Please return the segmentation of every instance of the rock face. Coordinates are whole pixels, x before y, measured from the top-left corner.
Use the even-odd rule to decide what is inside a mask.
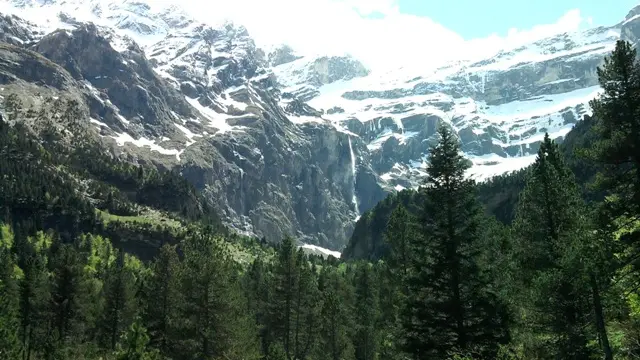
[[[32,97],[35,106],[45,102],[40,94],[73,96],[81,101],[95,134],[136,161],[152,162],[164,168],[176,168],[206,194],[227,223],[237,230],[277,241],[284,235],[296,236],[300,241],[340,250],[352,233],[356,218],[393,191],[418,185],[425,173],[425,159],[439,124],[450,126],[459,136],[465,152],[474,163],[473,173],[480,178],[529,165],[545,131],[560,140],[583,115],[589,113],[588,101],[598,93],[596,69],[620,37],[638,43],[640,20],[633,9],[623,23],[577,33],[561,34],[477,61],[459,62],[430,72],[402,70],[382,75],[372,72],[351,56],[302,56],[286,45],[267,53],[258,47],[246,29],[235,23],[201,24],[177,7],[165,7],[152,2],[78,1],[0,0],[7,14],[0,14],[0,97],[11,91]],[[37,15],[47,13],[55,20],[43,21]]]

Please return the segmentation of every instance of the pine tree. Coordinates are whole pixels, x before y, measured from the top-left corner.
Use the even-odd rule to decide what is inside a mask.
[[[293,322],[292,326],[293,338],[293,353],[295,359],[303,359],[307,358],[314,346],[316,338],[316,331],[318,320],[318,307],[317,301],[319,294],[317,286],[316,275],[312,269],[302,249],[298,249],[296,262],[297,270],[297,291],[294,295],[293,308]]]
[[[247,313],[246,299],[242,298],[238,277],[233,273],[237,270],[232,263],[227,252],[218,239],[214,238],[209,230],[193,232],[184,244],[184,259],[180,273],[181,291],[185,298],[181,311],[184,321],[182,325],[182,338],[181,352],[195,359],[210,359],[227,357],[253,359],[259,355],[256,329],[251,324],[253,315]]]
[[[258,337],[258,328],[254,320],[254,314],[248,310],[248,300],[242,289],[239,277],[239,269],[235,268],[230,279],[230,287],[227,300],[229,304],[225,320],[229,329],[227,343],[222,358],[229,359],[256,360],[261,358],[260,347],[260,343]]]
[[[623,238],[622,244],[627,249],[617,249],[611,252],[607,251],[609,241],[599,243],[604,246],[604,253],[617,253],[623,265],[630,264],[625,270],[627,279],[638,276],[640,272],[636,260],[640,251],[640,233],[635,226],[640,217],[640,121],[637,116],[640,109],[640,65],[637,59],[637,52],[633,45],[624,41],[618,41],[612,54],[606,58],[603,66],[598,69],[599,82],[604,91],[599,97],[591,101],[595,123],[593,130],[596,140],[592,147],[587,150],[587,155],[601,167],[596,179],[596,187],[607,195],[601,210],[603,230],[598,232],[600,237],[611,238],[613,233],[622,230],[627,233]],[[613,355],[608,343],[600,293],[601,287],[610,281],[613,268],[603,269],[602,264],[611,263],[610,259],[599,258],[598,265],[590,270],[590,281],[597,326],[606,359],[612,359]],[[601,254],[602,245],[593,254]]]
[[[9,247],[3,246],[2,242],[4,239],[0,239],[0,359],[11,359],[18,358],[19,351],[18,330],[19,325],[18,318],[18,286],[16,276],[15,263]],[[0,233],[2,226],[0,223]]]
[[[127,329],[134,319],[135,311],[135,283],[132,272],[125,265],[125,257],[124,253],[117,253],[117,259],[111,268],[108,269],[104,285],[104,292],[105,304],[100,322],[100,328],[103,345],[111,350],[115,350],[119,339],[122,333]]]
[[[153,360],[161,358],[157,349],[150,349],[149,345],[149,337],[145,328],[141,325],[141,321],[138,317],[129,327],[123,335],[121,340],[118,344],[118,348],[115,353],[116,360]]]
[[[412,241],[412,267],[408,281],[409,294],[403,320],[407,352],[417,359],[444,358],[454,351],[475,351],[482,357],[491,357],[495,352],[499,344],[506,340],[505,330],[502,326],[504,310],[491,285],[491,280],[479,265],[481,239],[483,235],[482,222],[482,210],[475,196],[475,185],[473,181],[465,178],[465,172],[469,167],[468,162],[463,158],[455,135],[444,125],[439,130],[440,141],[430,149],[428,173],[425,189],[425,204],[422,218],[423,234]]]
[[[175,348],[173,342],[178,337],[176,331],[178,311],[181,301],[181,296],[178,283],[179,259],[175,247],[165,244],[161,249],[152,267],[153,272],[148,285],[149,288],[146,301],[145,321],[149,330],[148,332],[150,338],[149,345],[160,350],[160,353],[166,356],[170,355]]]
[[[356,322],[355,351],[355,356],[357,360],[374,360],[378,358],[378,346],[380,341],[379,334],[379,323],[380,315],[378,301],[377,280],[373,271],[368,264],[364,264],[358,267],[355,286]]]
[[[85,309],[89,306],[87,297],[88,293],[88,286],[87,279],[84,273],[84,263],[80,257],[80,255],[72,245],[64,244],[59,247],[51,257],[52,276],[51,303],[51,310],[53,317],[52,324],[57,338],[58,346],[62,347],[70,341],[80,342],[84,336],[84,332],[86,325]]]
[[[247,295],[248,305],[249,311],[255,315],[255,322],[259,329],[259,336],[261,340],[262,352],[267,354],[269,351],[271,339],[268,315],[268,305],[270,304],[272,293],[270,283],[271,283],[270,274],[265,263],[261,258],[257,258],[251,265],[248,270],[245,279],[245,287]]]
[[[410,245],[411,239],[415,236],[414,225],[414,220],[403,205],[399,204],[393,211],[389,219],[385,232],[384,237],[386,241],[390,246],[390,250],[388,262],[390,267],[397,273],[396,280],[402,280],[407,278],[410,265]]]
[[[277,261],[275,265],[273,281],[273,300],[270,305],[269,314],[269,326],[273,335],[274,340],[280,342],[283,346],[288,359],[293,355],[293,339],[294,330],[292,325],[295,318],[294,311],[294,300],[295,296],[298,292],[299,281],[298,276],[297,254],[293,240],[289,237],[285,237],[280,245]]]
[[[615,197],[607,201],[611,215],[615,218],[624,216],[640,219],[640,120],[638,116],[640,109],[640,67],[637,60],[636,50],[631,43],[619,40],[612,54],[606,58],[603,66],[598,69],[598,76],[600,84],[604,90],[600,97],[593,100],[590,104],[593,109],[596,125],[594,129],[598,136],[596,142],[591,151],[592,158],[604,167],[598,178],[599,187]]]
[[[354,350],[351,338],[350,328],[352,328],[351,319],[352,296],[351,292],[351,288],[344,278],[333,268],[325,267],[321,274],[320,287],[322,302],[319,331],[320,334],[318,352],[317,358],[336,360],[347,360],[354,359]]]
[[[581,263],[580,243],[587,238],[585,223],[584,205],[572,173],[564,163],[557,145],[551,141],[547,133],[540,148],[525,188],[521,194],[514,224],[514,229],[516,236],[515,255],[519,265],[517,269],[522,285],[519,292],[522,297],[524,311],[530,332],[540,335],[540,341],[549,355],[558,356],[563,359],[586,359],[591,355],[587,345],[589,338],[585,328],[589,323],[588,310],[588,283],[585,279],[585,273]]]
[[[407,297],[400,292],[405,290],[404,286],[398,283],[396,277],[389,268],[388,264],[380,261],[376,266],[376,275],[379,280],[379,303],[381,323],[380,328],[380,359],[403,359],[401,339],[403,338],[403,333],[399,315],[402,308],[404,308],[404,303]]]
[[[18,261],[18,265],[22,271],[22,277],[19,282],[19,334],[21,345],[21,354],[23,359],[30,359],[33,354],[43,351],[51,343],[47,332],[49,319],[50,287],[48,281],[46,250],[49,239],[41,232],[33,237],[24,238],[22,231],[17,231],[15,238],[15,245]]]

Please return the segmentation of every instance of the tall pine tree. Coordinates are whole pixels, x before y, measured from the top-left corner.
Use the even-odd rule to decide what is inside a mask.
[[[615,218],[622,216],[640,219],[640,116],[640,67],[638,63],[636,49],[628,42],[620,40],[611,55],[605,58],[604,65],[598,69],[598,78],[604,92],[590,103],[596,122],[594,129],[598,136],[596,141],[590,152],[592,156],[603,168],[598,177],[599,187],[615,197],[607,199],[609,213]]]
[[[223,358],[242,359],[254,359],[258,357],[259,349],[256,328],[253,324],[253,315],[247,313],[246,300],[241,298],[240,284],[236,274],[237,270],[232,261],[225,247],[220,244],[221,240],[214,237],[210,229],[195,230],[183,244],[185,258],[181,265],[180,277],[181,291],[185,298],[181,308],[181,316],[185,319],[181,325],[182,341],[179,352],[188,359],[212,359]]]
[[[89,291],[89,282],[84,270],[85,262],[72,244],[61,244],[51,255],[52,278],[51,301],[52,325],[57,341],[56,347],[61,348],[68,344],[77,344],[83,341],[87,324],[87,308],[92,305],[88,297]]]
[[[174,341],[178,338],[177,329],[177,321],[179,306],[182,301],[178,282],[179,260],[175,247],[166,244],[161,248],[157,257],[152,266],[153,273],[149,281],[144,318],[148,328],[149,340],[149,345],[159,350],[162,355],[169,356],[175,351]]]
[[[135,281],[131,270],[126,267],[125,262],[125,254],[121,252],[117,254],[117,259],[107,271],[103,292],[105,303],[99,326],[102,339],[103,346],[111,350],[115,350],[121,335],[130,325],[133,322],[136,311],[135,296]]]
[[[294,300],[295,296],[298,292],[299,283],[297,262],[298,258],[293,239],[289,237],[285,237],[280,245],[274,271],[273,282],[273,300],[270,305],[269,312],[269,324],[274,340],[280,342],[288,359],[293,355],[294,330],[293,328],[295,316],[294,311]]]
[[[349,360],[354,359],[354,348],[351,340],[352,318],[352,289],[347,282],[344,276],[338,272],[335,268],[329,267],[323,267],[319,281],[319,287],[321,292],[322,306],[320,316],[319,335],[320,333],[319,346],[317,349],[317,358],[333,360]]]
[[[503,308],[491,285],[491,280],[478,264],[483,231],[481,227],[483,212],[476,198],[474,181],[466,178],[465,173],[469,165],[462,155],[455,135],[445,126],[441,126],[438,131],[440,141],[430,149],[427,180],[424,189],[426,197],[422,219],[423,234],[412,241],[412,268],[408,280],[408,297],[403,319],[403,326],[406,336],[406,350],[416,359],[445,358],[455,351],[467,352],[472,351],[487,359],[496,352],[498,345],[506,340],[505,330],[502,326]]]
[[[385,240],[390,248],[388,259],[390,268],[396,276],[396,280],[403,281],[408,275],[408,270],[410,266],[410,258],[411,252],[410,245],[411,239],[415,237],[416,233],[415,228],[415,220],[402,204],[399,204],[393,211],[389,219],[384,235]]]
[[[375,274],[368,263],[359,266],[357,270],[357,275],[355,279],[355,302],[356,306],[355,315],[356,332],[355,337],[355,356],[357,360],[373,360],[378,359],[378,354],[380,339],[380,330],[379,332],[380,319],[379,298]]]
[[[525,325],[528,332],[537,336],[536,346],[541,345],[536,352],[565,359],[587,359],[591,354],[587,346],[589,339],[586,327],[590,324],[589,311],[588,285],[581,262],[581,243],[587,239],[585,207],[570,169],[565,165],[557,145],[546,134],[518,204],[514,229],[516,235],[515,256],[519,265],[517,269],[522,286],[519,291],[526,320]]]
[[[13,241],[12,236],[6,227],[0,224],[0,359],[4,358],[9,359],[18,358],[19,349],[18,332],[18,309],[18,287],[15,263],[10,247]],[[4,238],[4,233],[7,238]]]

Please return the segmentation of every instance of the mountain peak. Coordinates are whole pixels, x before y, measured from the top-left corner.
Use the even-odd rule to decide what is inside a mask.
[[[33,75],[10,64],[0,63],[0,88],[15,89],[15,83],[26,83],[40,91],[66,91],[85,102],[89,125],[100,138],[127,153],[181,172],[207,194],[229,224],[242,231],[277,238],[286,232],[334,249],[344,244],[357,217],[390,192],[419,186],[425,174],[425,161],[439,125],[450,127],[460,139],[463,150],[474,164],[469,174],[480,180],[530,164],[545,133],[560,141],[583,116],[590,113],[589,101],[600,93],[596,70],[618,39],[637,39],[639,21],[632,16],[623,24],[555,35],[500,50],[488,56],[455,59],[435,69],[406,64],[385,72],[368,69],[359,59],[347,54],[306,54],[284,44],[260,50],[246,27],[233,21],[214,23],[198,21],[178,5],[152,2],[103,0],[81,1],[0,0],[11,16],[0,17],[0,42],[11,44],[0,50],[32,66],[41,77],[47,68],[53,74],[38,82]]]

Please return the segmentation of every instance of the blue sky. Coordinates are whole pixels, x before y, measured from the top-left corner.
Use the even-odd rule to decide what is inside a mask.
[[[546,24],[553,23],[570,10],[579,9],[583,17],[587,18],[592,17],[594,25],[612,25],[623,19],[631,8],[638,4],[639,0],[491,0],[398,0],[399,12],[422,16],[426,16],[461,35],[464,39],[469,39],[490,36],[493,32],[504,37],[510,28],[527,29],[539,24]]]

